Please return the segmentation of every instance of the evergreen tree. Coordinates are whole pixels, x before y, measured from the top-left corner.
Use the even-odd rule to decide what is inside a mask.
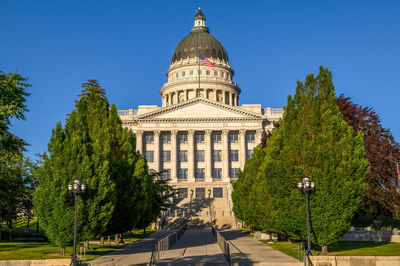
[[[365,156],[368,160],[368,169],[365,182],[365,189],[362,196],[362,210],[376,214],[374,215],[394,216],[396,208],[400,205],[400,196],[397,187],[397,179],[396,164],[400,159],[400,145],[394,139],[389,129],[385,129],[382,125],[379,117],[373,109],[369,107],[362,107],[352,102],[350,98],[347,98],[342,95],[337,100],[338,107],[342,113],[345,120],[353,128],[355,132],[361,131],[364,135]]]
[[[306,238],[305,201],[304,195],[297,190],[296,183],[306,176],[316,183],[316,191],[310,197],[311,237],[313,243],[323,247],[323,252],[327,253],[327,245],[340,239],[349,228],[351,219],[361,203],[361,194],[363,190],[367,161],[364,156],[363,136],[361,132],[354,136],[353,129],[344,121],[336,102],[336,97],[331,74],[326,68],[320,67],[320,72],[315,78],[313,74],[308,75],[304,83],[298,81],[296,92],[293,98],[289,95],[283,118],[278,129],[274,130],[271,138],[268,143],[262,169],[259,186],[264,187],[257,197],[262,198],[264,193],[268,195],[270,206],[268,213],[271,215],[272,223],[279,230],[293,237]]]
[[[122,128],[121,122],[118,118],[115,106],[110,107],[103,90],[96,80],[91,80],[83,84],[83,92],[75,105],[76,109],[72,111],[66,121],[64,129],[59,122],[52,134],[48,147],[48,155],[43,156],[44,162],[39,177],[39,183],[35,193],[34,202],[35,211],[50,240],[62,249],[73,241],[74,201],[72,195],[68,194],[67,185],[73,183],[73,179],[79,179],[88,186],[85,192],[79,199],[78,206],[78,235],[82,241],[102,236],[111,226],[114,231],[118,231],[133,227],[132,215],[130,209],[136,205],[136,180],[133,174],[137,157],[134,137],[130,131]]]

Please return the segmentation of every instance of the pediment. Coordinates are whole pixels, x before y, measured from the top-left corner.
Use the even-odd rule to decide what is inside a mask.
[[[200,98],[197,98],[192,100],[171,106],[162,108],[156,111],[145,114],[137,117],[138,120],[143,119],[162,119],[172,120],[179,119],[177,120],[188,119],[212,119],[216,118],[237,119],[258,119],[263,118],[259,115],[246,110],[242,110],[239,108]]]

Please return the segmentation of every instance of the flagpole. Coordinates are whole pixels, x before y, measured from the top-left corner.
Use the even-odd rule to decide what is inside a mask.
[[[396,162],[397,168],[397,188],[399,188],[400,177],[399,164],[400,163]]]
[[[200,55],[199,53],[198,60],[198,89],[200,89]]]

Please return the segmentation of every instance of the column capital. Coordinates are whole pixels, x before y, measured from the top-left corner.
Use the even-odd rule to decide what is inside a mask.
[[[211,135],[212,131],[213,130],[208,129],[206,130],[205,131],[206,136],[207,135]]]
[[[178,130],[171,130],[171,135],[177,135],[178,134]]]
[[[195,130],[190,129],[190,130],[187,131],[189,135],[193,135],[195,131]]]
[[[223,130],[222,131],[223,136],[224,135],[228,135],[229,131],[230,130],[225,129]]]
[[[240,129],[239,132],[241,134],[245,134],[246,132],[246,130],[244,129]]]
[[[161,131],[159,130],[155,130],[154,133],[155,136],[159,136],[161,133]]]
[[[136,130],[134,133],[137,135],[142,136],[144,133],[144,131],[142,130]]]

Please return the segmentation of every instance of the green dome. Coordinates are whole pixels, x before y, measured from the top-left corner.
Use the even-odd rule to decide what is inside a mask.
[[[225,49],[219,41],[215,37],[210,34],[208,28],[204,26],[194,26],[191,30],[190,34],[180,41],[173,54],[172,63],[173,63],[182,59],[198,57],[200,54],[205,56],[208,58],[219,59],[223,61],[228,62],[228,57]],[[196,14],[195,19],[199,19],[204,22],[205,18],[199,8],[199,12]]]

